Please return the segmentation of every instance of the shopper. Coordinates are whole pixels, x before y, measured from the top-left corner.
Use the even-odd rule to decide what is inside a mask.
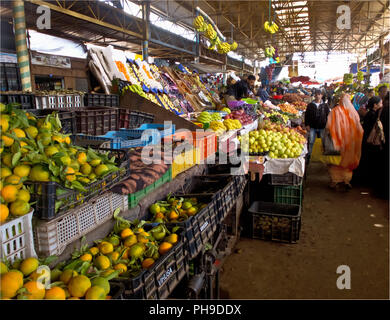
[[[285,93],[285,89],[283,87],[283,83],[281,82],[279,82],[276,88],[276,95],[284,95]]]
[[[375,93],[373,88],[367,88],[364,93],[366,98],[364,100],[365,102],[360,104],[360,108],[358,109],[358,113],[360,117],[361,120],[361,122],[368,111],[366,107],[368,100],[373,97]]]
[[[265,83],[262,83],[260,88],[258,92],[257,91],[257,96],[259,97],[262,102],[264,102],[268,100],[269,100],[270,97],[267,91],[267,87]]]
[[[353,105],[354,106],[356,111],[358,111],[362,105],[366,104],[368,101],[368,97],[362,92],[356,92],[354,96],[352,101]]]
[[[388,90],[387,86],[385,85],[383,85],[379,87],[378,91],[378,95],[382,100],[382,102],[385,98],[387,94]]]
[[[383,102],[383,106],[380,118],[383,128],[385,136],[385,142],[382,150],[379,156],[379,164],[378,168],[379,172],[378,178],[378,182],[376,186],[377,195],[382,198],[389,199],[389,151],[390,153],[389,146],[389,103],[390,105],[389,98],[389,92],[388,92]]]
[[[236,83],[228,88],[227,95],[237,100],[248,97],[252,88],[253,88],[256,79],[254,75],[249,75],[246,80],[237,81]]]
[[[369,182],[374,182],[373,177],[378,178],[376,171],[380,158],[382,147],[372,145],[367,142],[367,140],[374,126],[377,121],[381,116],[383,104],[381,98],[378,96],[374,96],[368,101],[367,106],[367,112],[362,122],[362,126],[364,131],[363,135],[362,146],[362,153],[360,162],[354,178],[354,183],[357,182],[365,184],[372,184]]]
[[[351,97],[347,94],[343,94],[337,105],[333,108],[328,116],[326,128],[329,132],[333,142],[335,149],[340,151],[341,161],[339,165],[328,164],[328,170],[330,175],[331,181],[330,187],[339,190],[346,191],[352,188],[351,184],[350,184],[354,170],[358,167],[361,155],[361,150],[363,134],[363,129],[361,125],[359,116],[351,102]]]
[[[316,137],[321,138],[323,134],[324,129],[326,125],[327,118],[330,111],[329,106],[325,103],[322,102],[322,94],[321,90],[316,90],[314,94],[315,94],[314,101],[308,104],[305,114],[305,118],[304,122],[305,122],[306,129],[309,133],[309,147],[307,159],[309,163],[312,151],[312,150]]]

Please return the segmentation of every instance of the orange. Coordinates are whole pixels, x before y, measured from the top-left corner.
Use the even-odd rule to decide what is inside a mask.
[[[4,118],[6,117],[1,117],[0,121],[1,131],[1,132],[5,132],[8,131],[9,127],[9,124],[8,119]]]
[[[191,207],[191,208],[187,210],[187,214],[190,216],[192,216],[196,214],[197,212],[197,211],[196,207]]]
[[[0,204],[0,222],[1,224],[5,222],[7,219],[9,215],[9,211],[8,207],[4,204]]]
[[[122,259],[128,259],[128,254],[129,248],[126,248],[123,253],[122,255]]]
[[[13,174],[14,175],[8,176],[5,180],[4,179],[5,183],[13,185],[17,187],[17,189],[20,189],[22,186],[21,182],[20,184],[21,177],[18,176]]]
[[[5,147],[9,147],[10,146],[14,143],[14,139],[4,135],[2,135],[1,138]]]
[[[25,132],[21,129],[17,128],[13,128],[11,132],[15,134],[18,138],[25,138],[26,136]]]
[[[92,255],[95,256],[98,252],[99,254],[99,249],[96,247],[91,247],[89,250]]]
[[[30,192],[28,190],[22,189],[24,190],[19,190],[18,194],[17,195],[17,200],[21,200],[26,202],[28,203],[30,201],[31,197]]]
[[[12,185],[5,185],[1,191],[1,195],[3,198],[5,202],[14,202],[16,199],[18,190],[16,186]]]
[[[132,235],[128,237],[124,240],[124,246],[126,247],[130,247],[137,243],[137,237],[136,235]]]
[[[30,180],[34,181],[38,181],[43,182],[49,181],[50,174],[49,172],[44,166],[40,165],[35,165],[31,170],[29,176]]]
[[[112,262],[114,262],[118,260],[120,253],[118,252],[113,252],[109,254],[109,258],[110,257]]]
[[[78,154],[77,158],[77,162],[81,165],[85,164],[87,161],[87,155],[83,152],[82,152]]]
[[[92,168],[88,163],[84,163],[81,167],[80,171],[85,175],[87,175],[91,174],[92,170]]]
[[[99,249],[102,254],[108,254],[112,252],[113,252],[114,248],[113,249],[113,244],[112,244],[108,242],[104,241],[99,244]]]
[[[119,274],[122,274],[127,271],[127,266],[124,264],[121,263],[119,264],[114,265],[114,270],[121,270]]]
[[[0,175],[1,179],[3,179],[7,178],[7,177],[12,175],[12,171],[7,167],[2,167],[0,170]]]
[[[39,263],[38,259],[31,257],[28,258],[24,259],[21,263],[19,268],[22,273],[26,276],[30,275],[33,272],[38,269]]]
[[[151,258],[145,258],[147,259],[143,260],[142,264],[142,268],[147,269],[151,267],[154,263],[155,261]]]
[[[66,177],[67,180],[71,182],[75,180],[76,179],[75,170],[71,167],[67,167],[65,171]]]
[[[145,252],[145,248],[143,244],[139,243],[136,244],[134,244],[129,250],[129,254],[128,252],[129,257],[136,258],[136,259],[141,257],[144,253]]]
[[[71,142],[71,141],[70,137],[65,137],[64,140],[66,144],[70,144]]]
[[[22,294],[25,296],[30,300],[39,300],[44,298],[45,296],[45,288],[43,284],[37,281],[28,281],[23,287],[27,289],[27,292]]]
[[[61,136],[57,135],[53,135],[55,136],[51,136],[53,137],[51,138],[53,142],[57,142],[60,143],[64,142],[64,140]]]
[[[12,270],[0,276],[0,295],[3,299],[6,298],[12,298],[16,296],[17,292],[23,285],[23,275],[20,271],[16,271]]]
[[[169,214],[168,216],[169,220],[174,220],[178,219],[179,215],[176,211],[172,210]]]
[[[169,251],[172,247],[173,245],[171,243],[167,242],[162,242],[159,247],[159,252],[162,256],[163,255]]]
[[[120,234],[122,239],[124,239],[134,234],[132,230],[130,228],[126,228],[120,232],[122,233]]]
[[[93,261],[92,260],[92,255],[88,253],[83,254],[80,258],[80,260],[81,260],[85,262]]]
[[[46,291],[45,295],[45,299],[50,300],[64,300],[66,299],[66,295],[65,291],[62,288],[58,287],[54,287]]]
[[[164,239],[165,241],[170,243],[173,244],[177,243],[178,239],[178,235],[174,233],[171,234]]]
[[[164,219],[165,217],[163,213],[162,212],[158,212],[155,216],[155,219]]]

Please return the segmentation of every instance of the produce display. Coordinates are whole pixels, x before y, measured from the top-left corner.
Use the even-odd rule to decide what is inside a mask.
[[[195,215],[208,205],[197,201],[197,197],[191,198],[185,198],[181,197],[179,198],[172,196],[169,194],[166,200],[157,202],[153,204],[149,207],[149,211],[153,216],[152,221],[161,223],[166,222],[175,223],[184,221]]]
[[[168,253],[179,240],[178,227],[169,230],[164,224],[160,224],[146,231],[147,222],[136,220],[132,222],[118,216],[119,209],[113,214],[116,221],[113,231],[103,239],[96,240],[94,246],[82,245],[80,249],[74,251],[70,260],[59,264],[51,270],[47,267],[57,257],[50,257],[43,261],[33,258],[15,260],[13,264],[1,262],[1,299],[34,299],[77,300],[81,299],[92,300],[103,300],[110,299],[110,279],[127,279],[137,276],[142,270],[151,268],[160,257]],[[44,264],[47,268],[38,268]]]
[[[230,114],[229,114],[224,117],[225,121],[231,119],[240,120],[238,121],[242,124],[240,125],[245,125],[249,124],[253,122],[253,117],[245,113],[246,112],[242,109],[231,112]]]
[[[289,128],[284,128],[282,132],[278,131],[275,129],[263,129],[252,131],[247,134],[238,137],[241,144],[241,149],[245,152],[249,152],[249,154],[269,152],[269,157],[274,158],[295,158],[300,156],[303,150],[306,139],[300,134],[294,130]]]
[[[286,93],[285,95],[284,93],[283,100],[290,103],[301,102],[305,101],[303,100],[311,97],[308,96],[302,95],[301,95],[297,93]]]
[[[203,113],[202,111],[198,117],[197,116],[197,121],[203,123],[211,123],[209,122],[213,121],[211,114],[205,111]]]
[[[281,110],[282,111],[288,113],[294,114],[298,114],[299,113],[297,109],[292,105],[291,105],[288,103],[281,103],[283,104],[279,104],[278,106]]]
[[[213,130],[216,134],[218,136],[222,135],[227,129],[224,124],[223,122],[219,121],[212,121],[210,124],[210,125],[209,129]]]
[[[23,110],[15,109],[10,105],[1,105],[1,141],[2,145],[1,152],[1,196],[2,200],[1,209],[1,223],[5,222],[9,214],[14,217],[25,215],[30,211],[30,192],[40,193],[39,188],[35,188],[28,182],[46,182],[53,181],[66,188],[73,189],[83,192],[87,191],[85,187],[96,181],[100,180],[111,173],[118,171],[115,161],[115,157],[109,158],[107,153],[98,153],[90,148],[86,149],[72,144],[69,135],[61,134],[61,123],[56,113],[50,114],[43,118],[38,119]],[[57,188],[57,194],[64,193],[65,189]],[[58,206],[63,203],[59,200]]]
[[[297,102],[293,102],[292,104],[295,108],[296,109],[300,111],[306,111],[307,105],[308,104],[302,101],[295,101]]]
[[[271,113],[267,112],[264,112],[264,116],[267,117],[263,120],[269,120],[274,123],[285,124],[286,124],[289,119],[290,118],[286,115],[284,115],[276,111],[272,111]]]
[[[229,130],[234,130],[242,128],[242,126],[241,122],[237,119],[227,119],[223,121],[223,124],[229,132]]]

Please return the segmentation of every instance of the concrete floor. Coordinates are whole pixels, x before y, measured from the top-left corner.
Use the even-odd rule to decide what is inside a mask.
[[[312,163],[309,167],[304,198],[300,239],[297,244],[286,244],[241,238],[236,247],[240,252],[230,255],[223,266],[220,285],[222,298],[233,299],[389,299],[389,214],[388,201],[372,197],[370,190],[357,187],[346,193],[338,193],[328,188],[328,178],[326,168],[320,163]],[[351,272],[351,290],[339,290],[336,285],[337,277],[336,270],[339,265],[349,265]],[[367,195],[361,192],[370,192]]]

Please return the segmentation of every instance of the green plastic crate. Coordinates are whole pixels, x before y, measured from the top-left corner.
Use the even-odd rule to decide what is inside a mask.
[[[172,168],[170,167],[162,177],[150,185],[143,189],[135,193],[131,194],[128,195],[129,210],[130,209],[136,207],[141,199],[142,199],[148,194],[156,189],[162,185],[172,180]]]
[[[281,186],[277,185],[273,186],[274,192],[274,202],[276,203],[283,204],[287,204],[302,205],[302,201],[303,193],[302,182],[300,185],[296,186]]]

